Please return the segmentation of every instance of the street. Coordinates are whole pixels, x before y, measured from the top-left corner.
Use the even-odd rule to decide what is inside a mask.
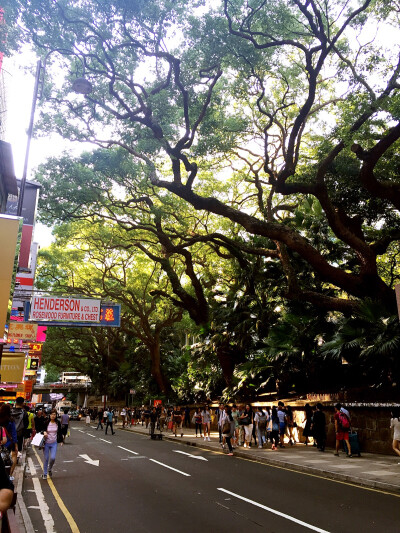
[[[100,533],[115,530],[142,532],[199,532],[205,530],[219,532],[267,531],[277,533],[292,533],[306,531],[349,533],[357,529],[364,532],[400,532],[399,497],[381,492],[292,471],[180,444],[178,437],[176,442],[164,441],[153,441],[147,436],[119,430],[112,436],[75,422],[66,445],[58,449],[53,479],[46,481],[41,479],[42,452],[29,449],[23,497],[35,530],[41,533],[55,532]]]

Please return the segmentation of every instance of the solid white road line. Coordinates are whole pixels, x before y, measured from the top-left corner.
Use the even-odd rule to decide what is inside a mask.
[[[191,475],[174,468],[170,466],[160,462],[153,459],[148,459],[151,461],[160,465],[164,467],[172,470],[176,472],[181,474],[182,475],[189,477],[191,477]]]
[[[237,494],[234,493],[223,488],[218,488],[218,490],[249,503],[265,510],[279,516],[296,523],[316,532],[321,533],[329,533],[329,532],[320,528],[311,525],[303,521],[297,519],[291,516],[266,506]]]
[[[207,459],[201,456],[197,456],[180,450],[171,450],[174,452],[178,453],[183,454],[192,458],[199,460],[208,461]]]
[[[33,484],[36,494],[37,499],[39,506],[40,511],[43,519],[45,528],[47,533],[55,533],[54,525],[54,521],[50,513],[49,508],[45,500],[43,492],[41,486],[40,481],[37,476],[35,465],[30,457],[28,457],[28,462]]]
[[[108,441],[104,439],[100,438],[98,439],[107,443],[113,443],[110,441]]]
[[[117,446],[120,448],[133,454],[138,455],[139,455],[138,452],[133,451],[125,448],[121,446]]]

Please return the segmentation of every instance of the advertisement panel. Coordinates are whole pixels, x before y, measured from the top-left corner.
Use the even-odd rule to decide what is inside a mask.
[[[0,370],[1,381],[16,383],[22,382],[24,372],[25,360],[25,354],[22,352],[16,352],[11,354],[3,353]]]
[[[19,341],[19,340],[36,342],[37,334],[38,325],[34,323],[18,322],[10,321],[8,332],[8,343],[13,344]]]
[[[3,338],[4,328],[6,323],[7,313],[11,292],[11,287],[14,269],[18,236],[19,232],[19,220],[16,218],[0,215],[0,245],[1,257],[0,280],[0,338]]]
[[[43,341],[45,340],[45,331],[47,326],[79,327],[120,327],[121,323],[121,304],[116,304],[108,305],[102,304],[100,307],[100,319],[96,322],[70,322],[66,321],[61,323],[57,320],[50,320],[45,322],[46,326],[38,326],[38,334],[37,341],[41,340],[40,331],[44,328]],[[24,315],[23,319],[28,322],[30,313],[30,302],[25,302],[24,307]]]
[[[100,317],[100,300],[90,299],[83,299],[63,297],[51,297],[39,296],[33,295],[30,308],[30,320],[45,322],[46,321],[86,322],[98,322]]]

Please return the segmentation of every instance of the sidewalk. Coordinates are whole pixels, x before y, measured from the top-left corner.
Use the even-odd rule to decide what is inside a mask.
[[[285,447],[273,452],[268,444],[268,448],[259,449],[253,445],[251,449],[239,447],[233,451],[235,456],[267,464],[294,470],[331,479],[338,480],[367,487],[400,494],[400,458],[393,454],[393,456],[367,453],[361,453],[361,457],[347,458],[345,453],[341,452],[339,457],[333,455],[333,449],[328,449],[324,452],[319,451],[311,445],[298,444],[291,446],[286,443]],[[211,442],[195,436],[194,429],[184,428],[184,437],[176,437],[169,431],[164,431],[162,439],[182,442],[188,445],[200,447],[212,451],[222,452],[218,432],[211,432]],[[149,430],[140,425],[125,428],[125,430],[149,436]],[[122,429],[122,425],[118,424],[115,429]]]

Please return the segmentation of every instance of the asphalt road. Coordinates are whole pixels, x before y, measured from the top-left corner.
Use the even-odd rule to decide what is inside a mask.
[[[311,531],[335,533],[373,532],[400,533],[400,497],[288,470],[261,464],[180,444],[178,436],[175,442],[150,440],[147,436],[117,430],[114,437],[75,422],[66,445],[58,449],[52,482],[40,479],[41,471],[38,458],[33,450],[29,450],[27,474],[24,485],[24,499],[35,530],[40,533],[63,532],[86,533],[103,533],[117,530],[127,532],[192,532],[241,533],[245,532],[296,533]]]

